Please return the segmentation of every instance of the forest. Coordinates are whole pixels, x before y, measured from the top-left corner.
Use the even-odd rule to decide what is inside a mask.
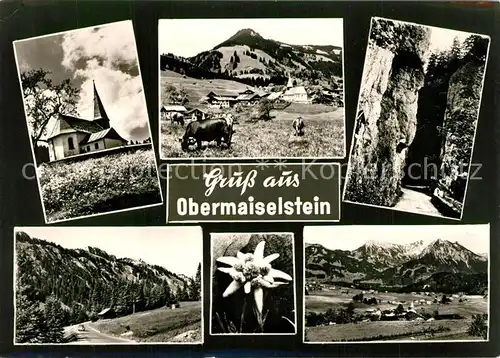
[[[31,237],[23,232],[16,232],[16,258],[17,264],[16,287],[16,343],[54,343],[63,342],[63,327],[88,321],[98,320],[98,313],[107,308],[112,308],[118,317],[136,312],[154,309],[182,301],[199,301],[201,294],[201,262],[197,268],[196,275],[192,277],[179,276],[162,267],[126,259],[119,259],[97,248],[81,249],[74,250]]]
[[[434,52],[429,56],[424,81],[424,86],[419,90],[417,121],[417,131],[407,158],[403,184],[428,185],[431,192],[434,189],[440,176],[449,174],[449,168],[444,168],[444,173],[440,173],[434,168],[441,168],[444,151],[445,141],[452,139],[454,143],[454,150],[451,154],[454,158],[454,162],[463,164],[460,172],[467,172],[473,143],[481,90],[481,82],[487,55],[488,39],[475,35],[470,35],[461,44],[458,38],[454,39],[452,47],[447,50]],[[467,97],[467,103],[463,103],[460,110],[453,113],[447,113],[450,87],[450,81],[453,76],[454,82],[463,83],[460,96]],[[459,177],[450,190],[452,197],[457,200],[462,201],[465,193],[466,180]],[[412,179],[408,174],[409,166],[413,163],[418,163],[423,165],[412,169]],[[426,171],[418,173],[420,168]],[[472,70],[480,67],[479,71]]]

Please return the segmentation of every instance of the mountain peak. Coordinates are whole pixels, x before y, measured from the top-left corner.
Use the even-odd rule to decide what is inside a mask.
[[[375,247],[386,248],[390,248],[396,246],[396,244],[386,242],[375,240],[370,240],[366,242],[365,242],[364,246],[367,247]]]
[[[247,28],[237,31],[231,38],[230,36],[229,40],[233,40],[237,38],[243,37],[247,37],[249,36],[258,38],[262,38],[262,36],[258,33],[252,29],[248,28]]]

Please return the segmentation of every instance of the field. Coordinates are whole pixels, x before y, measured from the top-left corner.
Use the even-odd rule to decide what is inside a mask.
[[[126,338],[139,342],[175,342],[179,343],[191,342],[193,343],[202,341],[201,308],[201,302],[181,302],[180,307],[173,310],[169,308],[161,308],[112,319],[105,319],[92,323],[92,327],[103,333],[118,337],[127,332],[127,325],[132,333],[126,334]]]
[[[207,158],[216,157],[239,158],[278,157],[341,157],[345,156],[344,109],[318,104],[298,104],[294,103],[283,110],[271,110],[272,120],[266,121],[249,121],[251,108],[239,113],[231,110],[236,120],[234,126],[235,133],[232,139],[231,148],[217,148],[215,143],[205,143],[201,151],[193,147],[187,152],[182,152],[179,140],[184,134],[186,128],[164,120],[160,121],[161,132],[160,145],[161,158]],[[201,80],[190,78],[184,78],[177,74],[167,71],[163,71],[161,81],[163,87],[167,82],[182,86],[186,91],[190,102],[186,105],[204,109],[199,103],[199,99],[211,91],[222,91],[227,92],[244,90],[247,86],[237,82],[225,80]],[[297,137],[293,135],[292,121],[299,116],[303,118],[305,125],[305,136]]]
[[[306,337],[309,342],[394,340],[476,340],[480,338],[468,335],[466,331],[472,315],[488,313],[488,300],[480,296],[466,296],[467,301],[459,302],[457,298],[453,302],[446,304],[435,303],[429,304],[414,304],[415,311],[421,314],[432,314],[437,311],[439,315],[458,314],[464,319],[439,319],[431,321],[384,321],[362,322],[311,327],[306,327]],[[350,289],[348,294],[342,294],[340,286],[334,289],[324,288],[320,291],[313,291],[305,297],[305,308],[306,312],[322,313],[330,309],[346,308],[354,295],[363,291],[355,289]],[[371,309],[378,309],[382,311],[396,308],[395,304],[389,304],[388,301],[402,302],[404,307],[408,307],[411,301],[420,300],[433,301],[434,297],[442,297],[437,294],[430,296],[410,293],[406,294],[387,292],[389,293],[364,294],[368,297],[375,297],[383,302],[376,305],[369,305],[359,302],[354,303],[354,313],[367,313]]]
[[[59,162],[39,167],[38,172],[46,215],[49,222],[141,206],[161,203],[161,197],[153,149],[127,153],[111,154],[103,157],[87,159],[75,162]]]

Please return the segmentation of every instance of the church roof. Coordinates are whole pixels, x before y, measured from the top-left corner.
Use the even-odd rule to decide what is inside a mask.
[[[59,114],[55,124],[47,138],[48,140],[61,134],[74,132],[87,133],[89,134],[99,132],[109,128],[109,119],[105,110],[102,102],[96,88],[95,82],[93,82],[94,99],[93,97],[94,112],[92,121],[64,114]]]
[[[112,139],[116,139],[126,141],[112,128],[108,128],[98,132],[92,133],[85,137],[79,144],[82,145],[94,142],[104,138]]]
[[[103,130],[104,128],[96,122],[83,119],[63,114],[59,114],[55,124],[51,132],[47,137],[47,139],[53,138],[61,134],[73,132],[93,133],[98,132]]]
[[[94,114],[93,118],[96,119],[103,118],[107,119],[108,117],[106,113],[102,102],[96,88],[95,83],[96,82],[93,82],[94,100]]]

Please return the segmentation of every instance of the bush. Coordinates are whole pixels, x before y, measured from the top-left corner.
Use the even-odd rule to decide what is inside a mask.
[[[480,314],[476,315],[473,315],[472,321],[469,324],[468,328],[467,333],[472,336],[481,337],[484,339],[487,339],[488,332],[487,319],[488,318],[487,314]]]
[[[59,215],[58,219],[69,218],[149,204],[160,202],[160,194],[154,154],[153,150],[139,150],[133,153],[119,153],[72,163],[62,162],[43,167],[39,174],[43,200],[47,216]],[[148,201],[143,203],[139,201]]]

